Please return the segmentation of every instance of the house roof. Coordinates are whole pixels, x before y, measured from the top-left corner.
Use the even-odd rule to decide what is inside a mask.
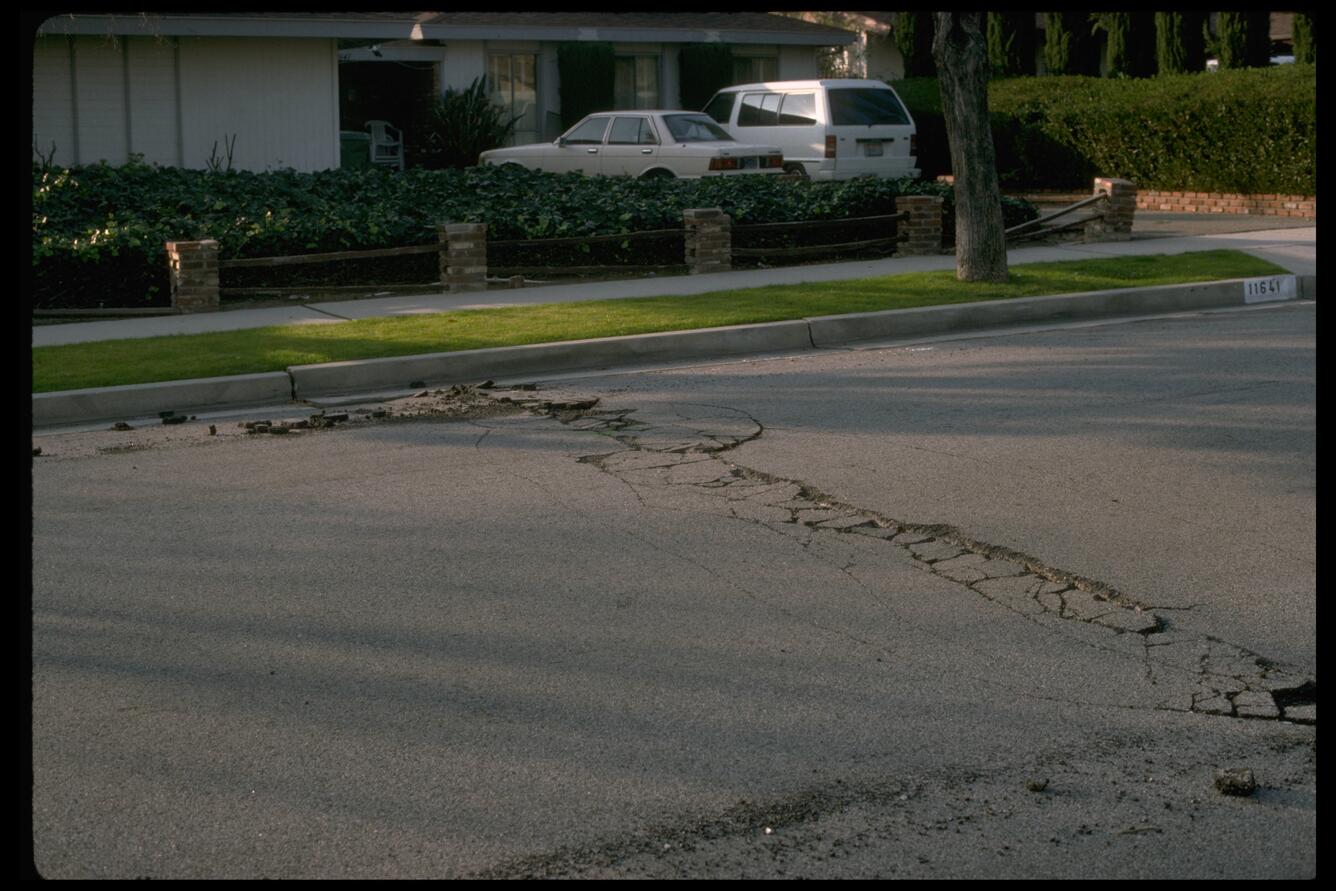
[[[815,46],[846,45],[857,38],[849,31],[762,12],[615,13],[602,12],[440,12],[294,13],[175,13],[162,12],[112,15],[60,15],[44,21],[39,34],[300,37],[431,40],[523,40],[754,44],[758,43]]]

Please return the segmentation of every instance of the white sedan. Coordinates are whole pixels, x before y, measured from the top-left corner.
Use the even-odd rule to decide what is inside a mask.
[[[552,143],[533,144],[482,152],[478,163],[488,165],[515,165],[551,172],[581,172],[587,174],[693,178],[710,175],[729,175],[749,173],[783,174],[783,152],[777,147],[738,143],[709,116],[694,111],[612,111],[589,115]]]

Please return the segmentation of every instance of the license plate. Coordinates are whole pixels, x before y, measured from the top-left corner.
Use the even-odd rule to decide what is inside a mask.
[[[863,143],[864,155],[868,157],[878,157],[883,155],[883,143],[879,141],[870,141]]]
[[[744,157],[740,159],[741,163],[741,169],[756,169],[758,166],[758,158],[754,157]]]

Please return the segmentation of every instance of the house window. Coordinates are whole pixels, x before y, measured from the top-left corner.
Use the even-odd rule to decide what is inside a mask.
[[[659,108],[659,56],[626,56],[615,58],[614,103],[616,110],[635,109]]]
[[[771,56],[739,57],[735,56],[733,60],[733,83],[738,84],[774,81],[778,79],[778,57]]]
[[[539,118],[537,104],[537,86],[536,82],[537,58],[536,54],[493,54],[488,57],[488,83],[493,101],[507,110],[511,116],[519,116],[509,145],[521,145],[539,141]]]

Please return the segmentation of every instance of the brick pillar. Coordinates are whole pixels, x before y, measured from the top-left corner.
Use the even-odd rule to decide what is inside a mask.
[[[903,212],[908,214],[908,219],[898,223],[899,244],[896,253],[901,256],[911,256],[940,254],[942,247],[943,211],[943,199],[937,196],[919,195],[906,195],[895,198],[896,213]]]
[[[1085,229],[1086,241],[1130,241],[1136,207],[1137,189],[1133,182],[1122,179],[1100,177],[1094,180],[1094,195],[1103,192],[1107,194],[1104,218],[1096,218],[1087,223]]]
[[[182,313],[188,313],[218,310],[220,305],[218,260],[219,246],[216,240],[167,242],[165,247],[169,263],[172,308]]]
[[[690,275],[731,270],[731,218],[719,208],[687,209],[682,212],[685,230],[685,259]]]
[[[449,292],[485,290],[487,269],[486,236],[487,225],[482,223],[438,224],[438,237],[443,247],[440,256],[440,274],[442,287]]]

